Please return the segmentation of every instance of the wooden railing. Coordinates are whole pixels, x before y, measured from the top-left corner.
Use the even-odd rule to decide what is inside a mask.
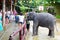
[[[9,37],[9,40],[13,40],[13,38],[18,32],[19,34],[19,40],[24,40],[26,32],[26,23],[25,21],[21,28],[12,33]]]

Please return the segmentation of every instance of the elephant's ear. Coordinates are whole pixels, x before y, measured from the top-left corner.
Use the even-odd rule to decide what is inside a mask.
[[[35,19],[35,15],[33,15],[33,21]]]

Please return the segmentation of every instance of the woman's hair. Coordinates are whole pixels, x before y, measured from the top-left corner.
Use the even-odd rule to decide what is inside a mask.
[[[15,7],[16,12],[17,10],[18,16],[20,12],[21,12],[20,7],[16,6]]]
[[[19,15],[23,15],[23,13],[21,12],[19,13],[17,14]]]
[[[1,12],[1,8],[0,10]]]
[[[23,15],[22,11],[20,14],[21,15]]]

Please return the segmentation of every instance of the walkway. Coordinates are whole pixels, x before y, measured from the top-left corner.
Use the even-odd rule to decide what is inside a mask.
[[[16,31],[18,29],[17,24],[13,23],[9,23],[9,24],[6,31],[3,32],[3,35],[1,34],[0,40],[8,40],[10,35],[12,34],[12,32]],[[18,38],[19,37],[15,38],[18,39]],[[18,34],[17,33],[17,35],[18,35]]]
[[[39,27],[38,34],[37,36],[32,36],[32,27],[33,25],[32,24],[34,23],[30,22],[31,23],[32,23],[30,26],[30,30],[31,31],[27,32],[26,38],[25,36],[25,40],[60,40],[60,29],[59,25],[60,27],[60,22],[58,22],[56,28],[57,26],[58,32],[57,32],[55,27],[55,38],[49,38],[51,37],[47,36],[48,32],[48,29],[46,28]],[[15,26],[15,23],[10,23],[8,26],[6,31],[3,32],[5,33],[2,32],[0,35],[1,35],[0,38],[0,40],[8,40],[10,35],[12,32],[17,30],[18,29],[17,24]],[[18,33],[14,38],[13,40],[19,40],[19,38]],[[2,33],[4,34],[2,35],[1,36]]]

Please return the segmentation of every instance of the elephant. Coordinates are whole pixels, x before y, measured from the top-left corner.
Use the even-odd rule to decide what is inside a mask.
[[[34,37],[36,35],[38,35],[38,28],[39,26],[48,28],[49,30],[48,36],[53,37],[54,37],[54,25],[56,24],[56,20],[55,16],[49,13],[45,12],[38,13],[28,12],[27,15],[27,21],[32,20],[33,22],[33,33]]]

